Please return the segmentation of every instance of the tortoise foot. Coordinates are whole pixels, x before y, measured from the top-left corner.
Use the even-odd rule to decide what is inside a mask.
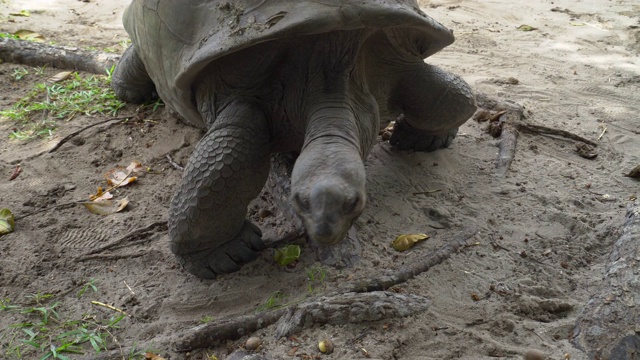
[[[262,234],[259,228],[250,222],[246,220],[238,235],[230,241],[216,248],[196,252],[187,254],[177,255],[179,261],[189,273],[202,278],[212,279],[219,275],[238,271],[242,265],[254,260],[265,247],[264,243],[261,238]]]
[[[430,133],[416,128],[412,126],[402,118],[396,121],[391,137],[389,141],[392,146],[399,150],[411,150],[423,152],[431,152],[442,148],[446,148],[450,146],[457,134],[459,128],[455,128],[444,133],[438,134]]]

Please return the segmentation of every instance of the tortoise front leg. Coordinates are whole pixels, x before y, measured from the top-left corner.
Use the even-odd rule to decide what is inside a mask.
[[[237,271],[243,263],[253,260],[264,247],[259,229],[245,218],[247,207],[250,201],[258,195],[268,177],[270,149],[267,120],[259,107],[252,104],[236,102],[227,106],[218,117],[203,139],[198,143],[185,169],[181,185],[172,200],[169,213],[169,230],[171,249],[187,271],[201,278],[213,278],[217,275]]]
[[[396,123],[390,142],[395,147],[401,150],[432,151],[449,146],[457,133],[458,127],[468,120],[475,111],[476,107],[472,92],[468,84],[458,76],[444,71],[435,66],[427,64],[420,60],[413,64],[407,66],[411,69],[399,78],[396,86],[390,95],[390,103],[392,107],[400,110],[403,115]]]
[[[146,69],[142,61],[135,50],[134,46],[130,46],[123,54],[112,76],[111,85],[117,97],[122,100],[132,103],[142,103],[156,97],[155,90],[155,86]]]

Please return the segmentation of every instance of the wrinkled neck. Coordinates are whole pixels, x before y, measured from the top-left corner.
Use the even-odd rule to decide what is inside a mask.
[[[341,100],[330,102],[324,101],[315,106],[310,107],[304,144],[293,170],[292,177],[292,186],[301,190],[309,191],[315,182],[325,177],[334,177],[356,188],[364,188],[364,156],[359,138],[359,131],[353,111],[346,100]]]
[[[351,152],[359,154],[362,160],[364,156],[361,144],[361,131],[358,125],[352,108],[348,101],[344,100],[326,101],[311,107],[309,112],[304,143],[301,153],[308,151],[322,153],[329,156],[336,152]]]

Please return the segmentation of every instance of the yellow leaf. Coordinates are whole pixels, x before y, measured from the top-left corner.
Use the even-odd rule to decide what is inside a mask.
[[[14,31],[14,35],[18,37],[19,39],[24,40],[38,42],[44,42],[44,37],[40,34],[36,32],[29,30],[22,29],[24,30],[19,30],[15,32]]]
[[[524,24],[516,28],[517,30],[524,31],[532,31],[537,30],[539,29],[532,26]]]
[[[146,352],[145,355],[145,360],[166,360],[166,359],[158,355],[151,352]]]
[[[129,202],[128,198],[116,201],[108,200],[85,202],[82,203],[89,211],[95,214],[102,215],[108,215],[122,211],[127,206]]]
[[[399,235],[392,243],[392,247],[397,251],[401,252],[409,249],[419,242],[428,239],[430,236],[426,234],[419,234]]]

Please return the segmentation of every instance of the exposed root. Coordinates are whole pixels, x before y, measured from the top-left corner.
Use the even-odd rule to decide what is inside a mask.
[[[121,56],[114,54],[110,54],[93,51],[87,51],[77,48],[51,45],[28,41],[17,40],[6,38],[0,38],[0,61],[16,63],[32,66],[50,66],[61,69],[76,70],[85,71],[91,73],[105,75],[108,69],[117,64]]]
[[[577,321],[573,337],[573,343],[587,353],[592,359],[615,359],[626,360],[637,359],[640,352],[640,335],[637,322],[640,318],[640,309],[637,302],[640,286],[637,275],[640,270],[640,199],[628,206],[626,220],[622,230],[622,234],[615,244],[609,258],[602,281],[592,297],[587,303]]]
[[[523,122],[514,122],[514,126],[520,131],[534,134],[543,135],[552,135],[566,138],[572,140],[582,142],[595,147],[598,146],[598,143],[567,131],[566,130],[551,128],[539,125],[528,124]]]
[[[339,287],[336,292],[329,294],[281,309],[253,315],[246,315],[200,326],[185,332],[174,345],[178,351],[189,351],[213,346],[217,342],[236,339],[260,329],[277,323],[276,336],[288,336],[311,324],[342,324],[350,322],[374,321],[386,318],[411,315],[426,310],[428,303],[427,299],[419,296],[398,294],[384,290],[409,280],[447,259],[465,246],[467,240],[476,234],[477,230],[472,228],[457,236],[452,242],[445,245],[427,257],[396,270],[392,273],[382,275],[345,284]]]

